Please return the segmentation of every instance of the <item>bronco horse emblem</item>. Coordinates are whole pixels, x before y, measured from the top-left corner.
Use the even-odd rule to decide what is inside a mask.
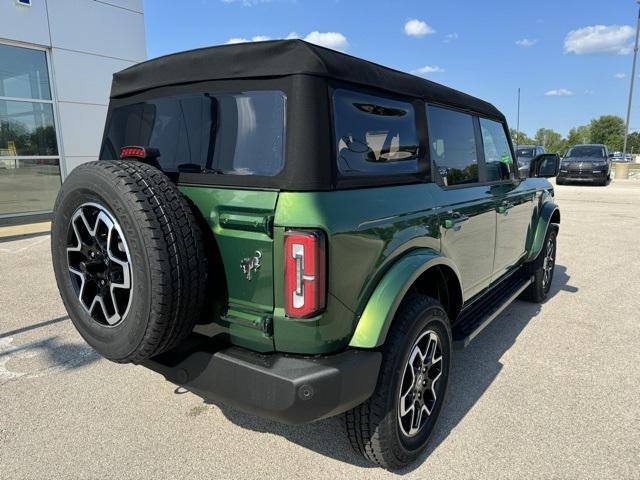
[[[254,257],[248,258],[244,258],[240,263],[240,267],[247,279],[247,280],[251,281],[252,277],[252,272],[256,272],[261,266],[261,262],[260,261],[262,256],[261,252],[257,250]]]

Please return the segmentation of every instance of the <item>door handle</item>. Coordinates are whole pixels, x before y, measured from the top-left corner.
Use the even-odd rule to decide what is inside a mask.
[[[445,229],[453,229],[457,231],[461,228],[461,224],[469,220],[469,217],[458,212],[450,212],[451,217],[444,220],[443,225]]]

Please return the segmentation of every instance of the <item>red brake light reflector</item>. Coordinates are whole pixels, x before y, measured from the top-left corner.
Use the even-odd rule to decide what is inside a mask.
[[[323,233],[319,231],[292,231],[285,232],[284,241],[284,278],[285,312],[288,317],[304,318],[313,316],[323,310],[325,306],[325,290],[326,286],[325,263],[325,239]]]
[[[144,147],[132,146],[121,147],[120,154],[121,159],[133,157],[138,158],[142,158],[142,159],[146,158],[146,151]]]

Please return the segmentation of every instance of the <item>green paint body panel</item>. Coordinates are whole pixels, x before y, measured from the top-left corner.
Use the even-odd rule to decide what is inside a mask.
[[[277,350],[300,353],[328,353],[346,348],[355,330],[360,313],[364,310],[370,296],[380,280],[395,261],[414,249],[423,248],[439,250],[439,227],[429,184],[420,184],[389,187],[307,193],[284,192],[280,194],[275,220],[276,238],[288,227],[322,229],[328,237],[327,248],[327,307],[323,314],[312,320],[293,320],[285,317],[282,310],[277,309],[274,318],[274,334]],[[276,306],[282,305],[281,300],[276,293]],[[282,271],[275,270],[276,279]],[[283,244],[276,240],[276,245]]]
[[[274,351],[273,335],[269,331],[274,308],[273,239],[270,235],[268,225],[272,222],[275,212],[278,192],[266,191],[183,186],[179,189],[198,207],[213,234],[222,259],[229,299],[228,312],[221,316],[216,316],[212,311],[212,321],[221,324],[233,344],[260,351]],[[253,257],[256,251],[261,251],[261,267],[249,282],[240,267],[241,259]]]
[[[378,285],[370,299],[359,321],[349,346],[359,348],[374,348],[383,344],[398,306],[411,286],[419,276],[430,268],[440,265],[445,265],[453,269],[459,280],[459,274],[451,261],[441,255],[436,251],[428,249],[419,249],[409,253],[396,262]]]
[[[546,192],[541,194],[541,199],[537,206],[537,210],[534,214],[532,221],[532,228],[528,240],[527,256],[526,261],[532,261],[537,258],[542,250],[545,237],[549,227],[552,222],[552,217],[556,211],[559,216],[559,209],[550,194]]]
[[[309,354],[333,353],[349,347],[376,348],[384,342],[399,303],[416,278],[432,266],[447,265],[457,274],[464,301],[474,298],[509,269],[536,257],[555,206],[549,183],[543,179],[527,179],[499,185],[480,185],[464,188],[444,188],[434,183],[316,192],[284,192],[192,186],[182,186],[180,190],[195,203],[209,226],[222,259],[229,303],[221,309],[222,313],[211,312],[211,321],[220,327],[231,343],[256,350]],[[315,318],[293,320],[284,314],[283,269],[283,239],[285,231],[291,229],[321,229],[327,237],[327,293],[325,310]],[[240,267],[241,260],[254,256],[258,250],[261,256],[261,265],[249,281]],[[499,253],[494,245],[503,245]]]

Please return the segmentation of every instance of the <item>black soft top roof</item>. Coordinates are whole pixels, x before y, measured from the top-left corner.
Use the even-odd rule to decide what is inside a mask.
[[[133,66],[114,74],[111,94],[111,98],[120,98],[154,88],[203,81],[279,77],[293,75],[311,75],[353,83],[432,101],[445,103],[502,120],[503,116],[492,104],[443,85],[361,59],[299,40],[274,40],[203,48],[156,58]]]

